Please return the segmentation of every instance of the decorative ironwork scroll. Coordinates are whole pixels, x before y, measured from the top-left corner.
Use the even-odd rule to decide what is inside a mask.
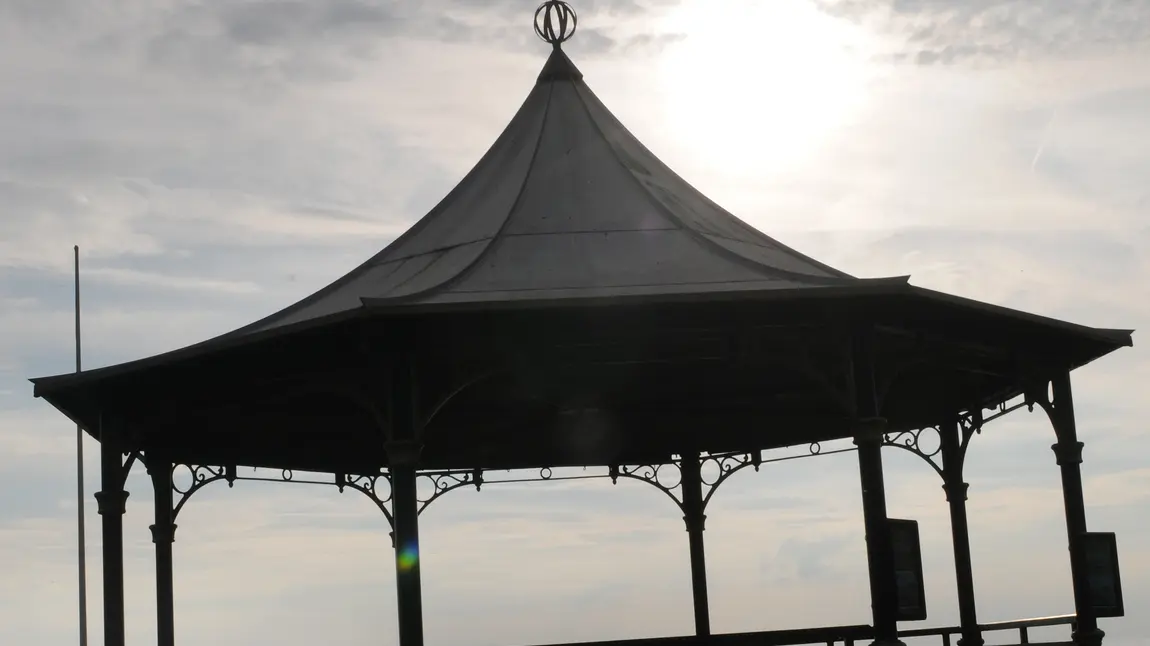
[[[346,487],[358,491],[374,503],[388,521],[389,526],[394,527],[393,517],[387,504],[392,498],[392,490],[390,476],[385,473],[370,475],[358,475],[336,474],[336,480],[335,485],[342,494]],[[382,483],[386,486],[385,490],[381,487]]]
[[[189,499],[198,491],[209,484],[221,480],[226,480],[230,487],[234,486],[234,482],[237,478],[235,467],[219,467],[204,465],[192,465],[178,464],[172,466],[172,490],[178,497],[173,508],[172,519],[174,523],[180,512]],[[189,484],[181,487],[180,480],[176,475],[185,470],[190,478]]]
[[[945,475],[941,458],[942,446],[942,432],[936,425],[919,429],[898,432],[884,435],[883,440],[884,445],[902,449],[916,455],[925,461],[939,476],[945,480]]]
[[[948,478],[946,462],[943,458],[942,430],[936,425],[923,428],[886,434],[883,440],[884,445],[902,449],[914,454],[922,459],[946,482]],[[1005,400],[992,409],[994,413],[984,418],[981,410],[968,411],[958,417],[959,435],[958,454],[954,458],[956,473],[950,475],[961,480],[962,469],[969,446],[974,435],[980,434],[987,423],[1024,407],[1032,411],[1035,403],[1045,408],[1049,404],[1028,394],[1026,400],[1012,405]]]
[[[704,491],[702,506],[704,510],[719,486],[731,476],[746,467],[751,466],[758,471],[762,463],[762,453],[757,451],[744,454],[710,454],[702,456],[700,460],[700,478]]]
[[[347,488],[351,488],[365,495],[381,510],[390,525],[392,521],[391,511],[386,507],[391,498],[390,480],[385,472],[375,475],[357,475],[335,474],[334,481],[327,481],[297,478],[292,470],[288,469],[281,470],[278,477],[246,476],[238,474],[236,466],[221,466],[177,464],[172,466],[172,489],[177,498],[173,510],[173,521],[191,497],[197,492],[211,483],[223,480],[231,487],[238,481],[276,482],[336,486],[341,493]],[[386,483],[385,487],[380,483]]]
[[[682,478],[682,468],[677,462],[656,465],[614,465],[610,467],[608,475],[611,479],[613,484],[617,484],[619,478],[628,478],[649,484],[668,496],[680,509],[685,511],[681,493],[676,494],[676,490],[681,490]]]
[[[764,460],[761,451],[706,454],[700,456],[700,478],[703,491],[702,506],[704,510],[721,484],[738,472],[752,466],[757,472],[763,464],[856,450],[852,448],[823,452],[821,444],[815,442],[807,446],[807,453]],[[680,460],[660,465],[618,465],[610,467],[608,475],[615,484],[619,478],[628,478],[652,485],[672,499],[679,508],[686,513],[681,487],[683,468]]]
[[[440,472],[419,473],[418,477],[431,482],[433,488],[432,493],[426,498],[418,500],[418,512],[422,513],[433,501],[445,494],[456,489],[467,486],[474,486],[478,492],[484,482],[482,470],[476,469],[469,472],[454,472],[450,471]],[[549,477],[539,479],[549,479]]]

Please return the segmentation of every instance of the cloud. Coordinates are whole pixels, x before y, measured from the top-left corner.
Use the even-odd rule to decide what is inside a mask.
[[[959,2],[946,0],[816,0],[822,10],[835,17],[866,24],[893,37],[899,45],[890,58],[922,65],[1001,65],[1013,62],[1052,59],[1064,60],[1113,52],[1132,51],[1150,45],[1150,10],[1142,3],[1119,0],[1056,0],[1038,3],[1019,0],[974,0]]]

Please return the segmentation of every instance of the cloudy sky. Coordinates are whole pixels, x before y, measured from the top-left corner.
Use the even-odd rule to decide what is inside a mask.
[[[358,264],[431,208],[484,152],[526,96],[548,51],[532,34],[527,0],[326,0],[322,1],[0,0],[0,564],[0,644],[76,644],[74,427],[32,395],[26,377],[71,371],[71,248],[81,244],[84,261],[86,366],[105,365],[175,348],[238,327],[303,297]],[[860,277],[910,274],[919,285],[1096,326],[1150,328],[1150,67],[1150,4],[1139,0],[575,0],[582,27],[567,48],[593,89],[640,139],[697,187],[752,224],[811,255]],[[505,645],[680,634],[692,630],[686,537],[678,512],[657,492],[638,483],[590,481],[456,491],[429,507],[421,525],[427,643]],[[240,485],[205,489],[181,514],[176,550],[177,634],[181,643],[395,644],[394,576],[385,522],[366,499],[328,487]],[[849,453],[772,465],[729,481],[707,510],[713,627],[724,632],[867,622],[869,616],[857,465]],[[986,621],[1065,613],[1073,609],[1053,433],[1042,415],[1018,412],[974,440],[969,463],[971,528],[980,617]],[[1145,432],[1150,355],[1135,347],[1075,373],[1090,528],[1118,533],[1129,619],[1104,621],[1110,644],[1147,644],[1150,600],[1150,438]],[[922,522],[931,626],[957,620],[946,505],[936,475],[909,454],[888,450],[890,514]],[[126,520],[129,640],[140,645],[154,639],[149,484],[136,473]],[[100,644],[98,515],[88,496],[91,635]],[[96,444],[88,440],[88,492],[96,491]]]

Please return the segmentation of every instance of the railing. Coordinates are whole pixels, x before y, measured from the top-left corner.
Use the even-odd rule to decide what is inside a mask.
[[[854,625],[803,629],[783,630],[760,632],[715,634],[707,637],[687,636],[616,640],[558,645],[553,646],[794,646],[808,644],[834,644],[841,641],[849,645],[873,638],[873,628],[868,625]]]
[[[1072,626],[1075,621],[1075,615],[1069,614],[1048,617],[994,622],[979,625],[983,633],[989,632],[1011,630],[1019,630],[1019,644],[1031,644],[1029,636],[1029,629],[1033,628],[1066,625]],[[900,631],[899,637],[914,637],[941,636],[943,646],[951,646],[951,636],[961,636],[961,628],[956,626],[950,626]],[[1060,642],[1043,642],[1047,644],[1073,644],[1068,640]]]
[[[869,624],[831,627],[746,633],[715,634],[708,637],[686,636],[617,640],[559,645],[553,646],[794,646],[820,644],[831,646],[853,646],[874,639],[874,630]],[[1061,615],[1049,617],[987,623],[979,625],[983,633],[1018,629],[1020,644],[1032,644],[1029,639],[1029,629],[1033,628],[1074,624],[1075,615]],[[899,638],[941,636],[943,646],[952,646],[951,636],[961,636],[961,628],[957,626],[940,627],[905,630],[899,632]],[[1042,642],[1046,646],[1074,646],[1070,641]]]

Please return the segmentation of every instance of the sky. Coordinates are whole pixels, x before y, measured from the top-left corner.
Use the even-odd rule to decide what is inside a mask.
[[[32,394],[27,378],[73,370],[71,245],[82,246],[85,367],[104,366],[180,347],[239,327],[304,297],[357,265],[428,211],[475,163],[525,99],[548,52],[530,30],[533,2],[502,0],[175,1],[0,0],[0,564],[0,644],[77,644],[75,427]],[[581,26],[566,48],[599,98],[655,153],[714,201],[783,242],[855,276],[911,275],[917,285],[1089,325],[1143,330],[1150,323],[1150,3],[1134,0],[572,0]],[[512,645],[683,634],[692,630],[687,539],[678,510],[659,492],[641,483],[584,480],[454,491],[436,501],[420,519],[426,643]],[[175,553],[177,639],[182,643],[396,644],[395,583],[385,520],[367,499],[329,487],[244,483],[202,489],[180,514]],[[867,623],[869,612],[857,461],[846,453],[766,465],[726,481],[709,507],[706,534],[713,628],[725,632]],[[972,443],[967,469],[972,550],[980,620],[995,621],[1073,612],[1064,520],[1051,426],[1040,412],[1020,411],[989,425]],[[1102,621],[1109,645],[1150,644],[1150,537],[1149,397],[1150,356],[1140,344],[1074,372],[1089,528],[1117,532],[1128,618]],[[889,514],[921,522],[930,626],[957,623],[957,608],[947,508],[937,475],[910,453],[886,450]],[[149,481],[136,470],[125,520],[128,638],[138,644],[155,640]],[[90,643],[101,644],[97,443],[86,439]],[[1065,628],[1031,634],[1066,639]]]

